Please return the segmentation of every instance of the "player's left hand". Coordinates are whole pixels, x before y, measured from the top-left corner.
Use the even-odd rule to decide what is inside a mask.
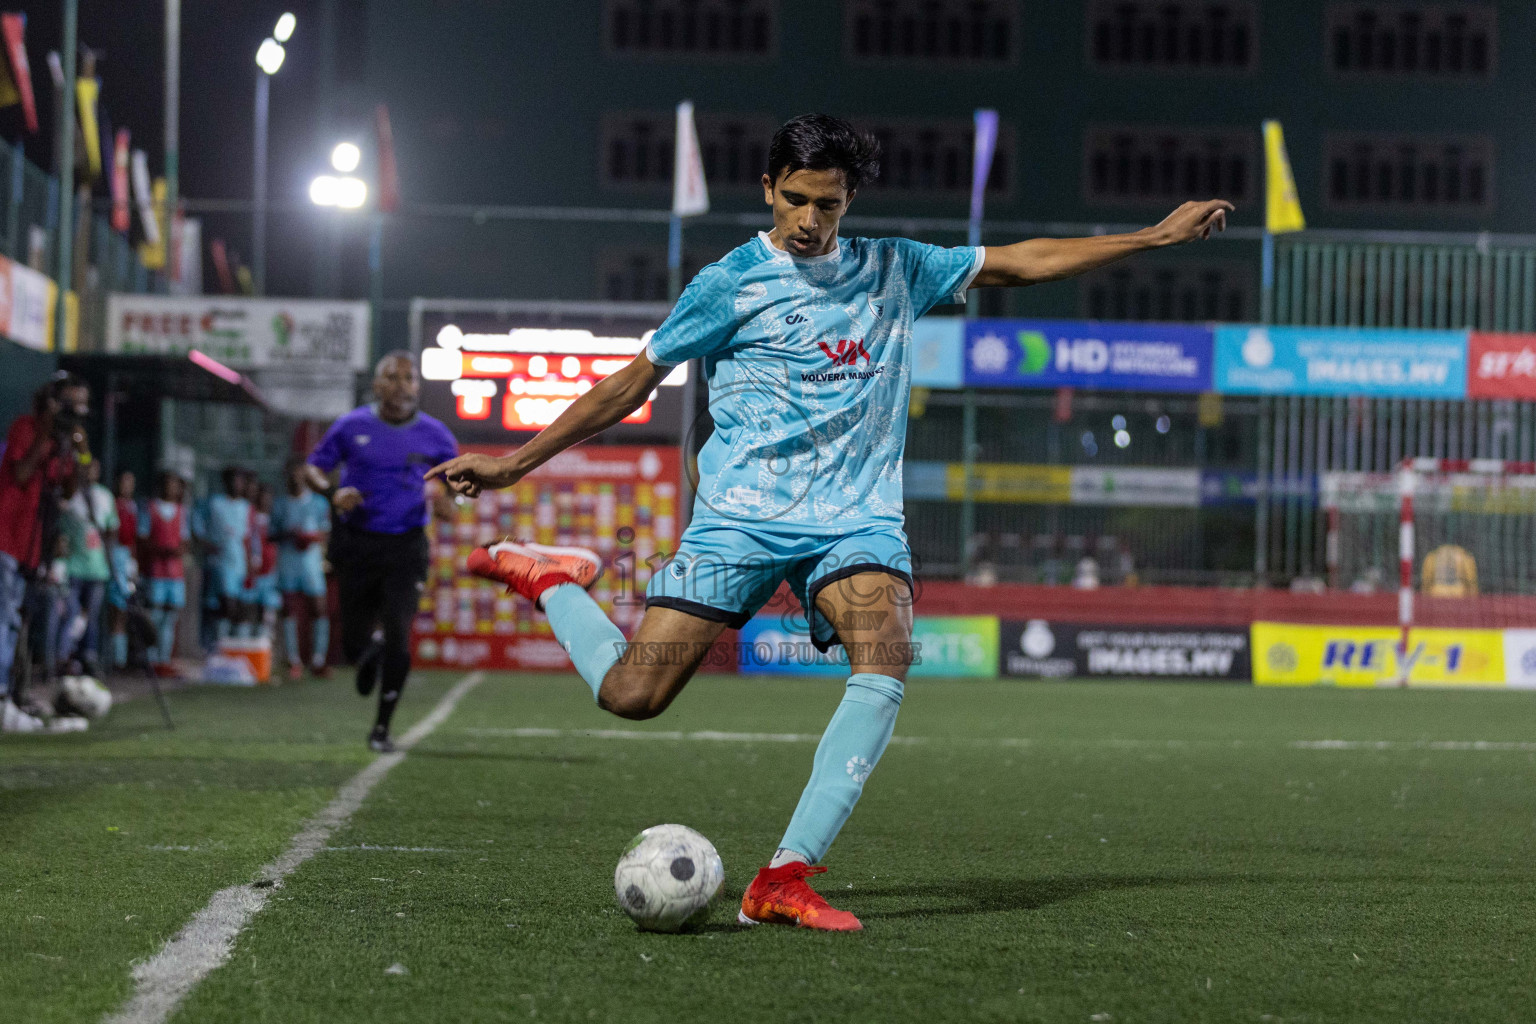
[[[1208,239],[1212,231],[1224,231],[1227,216],[1235,207],[1226,200],[1186,201],[1152,230],[1159,244],[1166,246],[1179,245],[1199,239]]]
[[[517,482],[521,475],[505,467],[501,459],[479,453],[472,453],[458,456],[434,467],[425,476],[426,480],[441,478],[452,491],[459,495],[470,498],[477,498],[484,490],[508,487]]]

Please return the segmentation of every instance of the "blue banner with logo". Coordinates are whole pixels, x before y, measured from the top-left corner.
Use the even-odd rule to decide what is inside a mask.
[[[1219,326],[1215,333],[1215,390],[1239,394],[1340,395],[1458,399],[1466,396],[1468,335],[1463,331],[1248,326]]]
[[[1213,328],[1205,326],[1054,320],[1008,320],[981,319],[966,322],[964,380],[967,386],[1023,388],[1067,387],[1193,393],[1210,391],[1212,383]]]

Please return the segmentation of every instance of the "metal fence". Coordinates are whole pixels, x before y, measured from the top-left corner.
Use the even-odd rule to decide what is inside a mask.
[[[0,252],[14,261],[56,278],[58,243],[58,180],[26,159],[24,147],[0,141]],[[89,229],[83,233],[84,251],[76,253],[76,267],[84,267],[84,274],[71,282],[81,301],[79,345],[83,352],[101,349],[105,317],[106,296],[113,292],[164,291],[164,276],[146,269],[127,236],[112,229],[107,215],[87,205],[76,209],[76,217],[89,218]]]

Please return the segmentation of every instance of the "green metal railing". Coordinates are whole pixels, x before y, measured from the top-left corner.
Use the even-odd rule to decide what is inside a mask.
[[[1262,483],[1256,526],[1255,572],[1272,583],[1285,584],[1299,577],[1321,579],[1325,572],[1326,529],[1314,484],[1319,474],[1334,471],[1389,473],[1406,457],[1536,459],[1536,403],[1505,400],[1438,400],[1280,396],[1260,400],[1258,470]],[[1274,323],[1284,325],[1536,331],[1536,245],[1493,244],[1491,239],[1462,245],[1308,241],[1303,237],[1277,244]]]
[[[1536,247],[1317,242],[1277,241],[1274,323],[1278,324],[1509,331],[1536,331]]]
[[[58,181],[25,158],[23,147],[0,141],[0,254],[56,278]],[[87,208],[75,210],[78,217],[91,217],[91,228],[86,237],[86,260],[91,268],[85,279],[73,282],[81,300],[80,349],[91,352],[101,347],[105,322],[106,296],[112,292],[143,292],[164,290],[164,277],[145,268],[126,236],[111,229],[108,218]],[[42,244],[34,244],[34,235]]]

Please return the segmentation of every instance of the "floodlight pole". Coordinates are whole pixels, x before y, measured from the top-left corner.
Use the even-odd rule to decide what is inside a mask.
[[[256,71],[254,137],[253,198],[252,273],[254,294],[259,297],[265,294],[266,238],[268,194],[268,141],[270,76],[259,66]]]
[[[75,92],[78,39],[78,0],[65,0],[61,49],[64,79],[60,122],[58,126],[59,179],[58,262],[58,292],[55,322],[54,352],[65,352],[68,335],[68,296],[72,286],[73,248],[75,230],[74,191],[74,130],[76,118]]]
[[[167,224],[173,225],[179,199],[179,84],[180,16],[181,0],[165,0],[164,138]],[[173,247],[167,243],[168,253],[173,253]]]

